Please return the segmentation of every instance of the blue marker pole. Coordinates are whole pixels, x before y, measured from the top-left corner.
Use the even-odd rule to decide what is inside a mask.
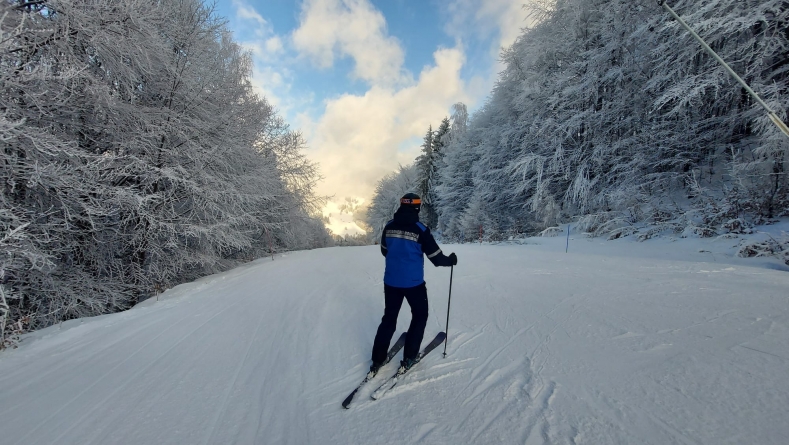
[[[570,224],[568,224],[567,231],[567,236],[566,249],[566,253],[568,252],[569,246],[569,242],[570,228]]]

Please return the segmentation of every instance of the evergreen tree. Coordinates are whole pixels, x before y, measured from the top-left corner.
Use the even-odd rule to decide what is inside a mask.
[[[438,129],[433,136],[433,164],[434,168],[433,172],[435,172],[435,166],[438,165],[444,154],[444,149],[448,143],[450,124],[449,118],[444,117]],[[434,174],[430,176],[435,176]]]
[[[445,117],[436,131],[433,136],[433,145],[432,160],[428,177],[428,193],[426,196],[426,201],[428,205],[430,223],[430,227],[438,229],[439,223],[438,201],[439,201],[437,189],[440,185],[441,181],[439,171],[443,166],[445,151],[449,142],[449,138],[450,124],[449,119]],[[436,233],[440,233],[439,229]]]
[[[466,141],[469,117],[466,105],[462,103],[455,103],[452,108],[451,123],[449,130],[443,138],[444,145],[442,149],[443,154],[438,170],[438,179],[433,191],[438,217],[438,228],[444,238],[458,240],[462,239],[460,229],[457,224],[460,214],[465,207],[466,201],[465,197],[470,196],[473,186],[470,175],[470,169],[473,162],[471,158],[472,154],[468,149],[470,145]]]
[[[437,217],[433,206],[430,200],[431,193],[432,179],[435,169],[435,150],[436,142],[434,133],[431,124],[424,138],[421,148],[421,154],[416,160],[416,164],[419,175],[418,193],[422,199],[422,207],[420,213],[420,220],[429,227],[434,228],[437,221]]]

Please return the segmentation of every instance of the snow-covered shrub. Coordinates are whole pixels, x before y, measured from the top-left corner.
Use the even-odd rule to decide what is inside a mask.
[[[630,214],[623,214],[623,212],[600,212],[586,215],[579,219],[575,227],[579,230],[598,236],[613,236],[618,233],[619,235],[609,239],[616,239],[620,237],[627,236],[638,231],[632,226],[633,220]]]
[[[680,233],[682,229],[680,224],[672,222],[666,223],[661,223],[648,226],[643,230],[639,232],[638,237],[638,241],[645,241],[653,238],[661,234],[666,232],[675,233]]]
[[[740,245],[737,252],[737,256],[745,258],[767,256],[773,256],[778,247],[776,242],[769,240],[765,241],[760,241],[756,242],[752,241],[744,242]]]
[[[2,336],[0,336],[0,350],[8,348],[15,348],[18,346],[21,336],[27,332],[29,328],[31,319],[29,316],[27,316],[6,324],[2,328]]]
[[[717,233],[714,229],[705,226],[701,226],[689,225],[680,233],[683,238],[692,236],[702,238],[709,238],[714,237]]]
[[[610,232],[607,238],[609,240],[613,240],[626,237],[634,234],[638,232],[637,228],[633,226],[625,226],[614,230]]]
[[[564,230],[560,227],[550,227],[540,232],[540,236],[543,237],[555,237],[563,234]]]
[[[721,228],[729,233],[738,234],[749,234],[753,233],[753,226],[742,218],[736,218],[728,221],[722,224]]]
[[[20,336],[26,332],[30,325],[31,317],[27,316],[15,318],[12,318],[11,308],[6,298],[6,290],[3,285],[0,285],[0,350],[8,348],[15,348],[19,341]]]
[[[767,235],[767,238],[759,241],[751,240],[742,242],[739,247],[737,252],[737,256],[746,258],[755,257],[776,257],[789,266],[789,237],[784,233],[783,239],[778,240],[771,236]]]

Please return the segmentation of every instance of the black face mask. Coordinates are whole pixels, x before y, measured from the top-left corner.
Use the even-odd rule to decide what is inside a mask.
[[[394,215],[395,219],[402,220],[414,221],[418,221],[419,213],[419,206],[401,205]]]

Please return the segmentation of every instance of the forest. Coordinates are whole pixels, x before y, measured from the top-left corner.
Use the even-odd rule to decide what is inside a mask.
[[[170,287],[279,251],[323,247],[333,242],[320,217],[321,199],[313,192],[319,171],[302,153],[306,141],[251,87],[251,56],[235,42],[222,19],[200,0],[140,0],[42,1],[18,0],[0,2],[0,283],[0,332],[4,345],[20,333],[71,319],[123,310]]]
[[[304,155],[305,141],[251,85],[252,59],[233,39],[223,19],[201,0],[40,0],[7,0],[0,3],[0,331],[2,346],[19,334],[67,320],[123,310],[176,285],[279,251],[324,247],[336,243],[320,218],[324,200],[314,192],[320,172]],[[740,85],[654,0],[536,0],[526,3],[532,24],[500,56],[504,67],[486,101],[472,112],[460,102],[442,122],[428,122],[419,157],[380,180],[364,215],[374,241],[406,192],[415,191],[423,197],[422,219],[445,242],[496,241],[538,234],[564,224],[593,237],[647,239],[658,236],[711,237],[749,232],[789,214],[789,141]],[[671,5],[784,121],[789,109],[789,1],[776,0],[676,0]],[[743,254],[777,254],[789,262],[789,239],[776,239]]]
[[[750,232],[754,225],[767,224],[789,214],[789,140],[737,82],[655,0],[554,0],[527,3],[534,25],[525,29],[513,45],[500,53],[504,68],[486,102],[470,115],[464,103],[457,103],[435,131],[430,125],[417,160],[380,180],[370,206],[367,222],[376,237],[397,206],[397,197],[410,190],[424,197],[420,218],[447,242],[495,241],[537,234],[558,225],[569,224],[577,231],[610,239],[632,236],[642,240],[666,234],[683,237],[709,237]],[[670,5],[757,93],[785,121],[789,104],[789,2],[778,0],[677,0]],[[762,248],[781,254],[789,263],[789,240],[775,240]]]

